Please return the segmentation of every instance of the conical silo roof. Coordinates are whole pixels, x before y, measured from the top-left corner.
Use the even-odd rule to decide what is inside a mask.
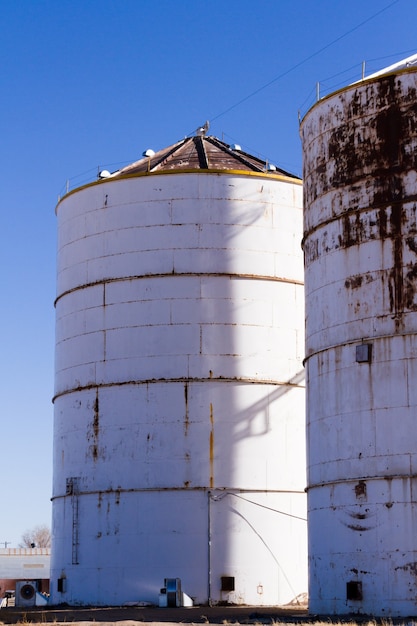
[[[244,151],[238,146],[234,144],[230,145],[213,136],[198,135],[186,138],[155,153],[151,150],[146,151],[148,155],[112,174],[111,178],[138,174],[148,172],[153,173],[174,170],[203,170],[212,171],[227,170],[269,173],[287,176],[294,178],[298,177],[266,161]]]

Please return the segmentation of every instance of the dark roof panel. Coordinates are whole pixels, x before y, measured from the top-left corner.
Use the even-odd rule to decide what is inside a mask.
[[[258,172],[269,172],[273,174],[279,174],[295,178],[299,177],[277,167],[270,168],[268,163],[254,156],[232,147],[216,138],[211,136],[204,136],[200,135],[184,139],[148,157],[144,157],[137,161],[112,174],[112,178],[140,173],[174,170],[193,170],[197,169],[206,170],[234,170]]]

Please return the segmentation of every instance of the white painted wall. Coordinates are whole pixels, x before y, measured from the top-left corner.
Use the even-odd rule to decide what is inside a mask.
[[[306,531],[305,512],[305,466],[303,357],[304,341],[303,272],[301,247],[301,185],[278,177],[177,173],[107,181],[66,196],[58,206],[58,266],[53,511],[52,601],[74,604],[119,604],[140,600],[156,602],[165,578],[181,578],[184,591],[200,603],[226,601],[256,605],[284,603],[306,590]],[[220,590],[221,576],[235,576],[235,592]],[[78,478],[78,493],[66,495],[68,478]],[[66,577],[66,591],[57,592],[57,579]]]
[[[50,549],[44,549],[38,548],[30,549],[20,548],[14,549],[10,548],[0,549],[0,579],[21,579],[26,580],[49,579],[50,571]]]
[[[415,158],[417,143],[414,113],[417,73],[412,71],[385,77],[347,88],[318,103],[307,115],[301,127],[304,156],[304,216],[306,273],[306,366],[308,393],[307,409],[310,611],[316,614],[361,613],[386,616],[404,616],[416,614],[416,574],[417,554],[415,497],[417,462],[417,432],[415,426],[417,399],[415,387],[417,365],[416,248]],[[357,362],[356,350],[364,343],[372,346],[371,362]],[[350,584],[362,589],[362,597],[352,598],[347,589]]]

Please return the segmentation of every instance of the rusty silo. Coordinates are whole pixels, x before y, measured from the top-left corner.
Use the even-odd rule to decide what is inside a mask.
[[[417,509],[415,504],[417,489],[417,180],[417,74],[415,57],[321,99],[305,116],[301,125],[304,161],[304,239],[306,306],[306,348],[307,404],[310,612],[340,614],[353,612],[396,616],[417,614]]]
[[[183,591],[197,603],[279,604],[306,590],[306,533],[305,506],[303,342],[304,338],[303,271],[300,244],[302,229],[302,181],[240,150],[202,133],[155,153],[147,151],[143,159],[99,181],[68,193],[58,204],[58,264],[53,510],[51,589],[53,603],[114,605],[138,601],[157,603],[166,578],[180,579]]]

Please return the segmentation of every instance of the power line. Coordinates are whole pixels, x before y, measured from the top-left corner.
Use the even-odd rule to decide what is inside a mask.
[[[302,60],[297,63],[274,78],[267,83],[255,90],[226,109],[222,112],[211,118],[210,122],[213,122],[239,106],[271,85],[289,74],[313,58],[317,56],[338,42],[357,30],[383,13],[399,2],[401,0],[395,0],[388,5],[341,35]]]
[[[235,497],[243,500],[254,505],[274,512],[293,518],[298,519],[302,521],[307,521],[307,519],[302,517],[301,517],[278,510],[261,504],[248,499],[241,496],[235,493],[231,492],[227,495],[231,495]]]

